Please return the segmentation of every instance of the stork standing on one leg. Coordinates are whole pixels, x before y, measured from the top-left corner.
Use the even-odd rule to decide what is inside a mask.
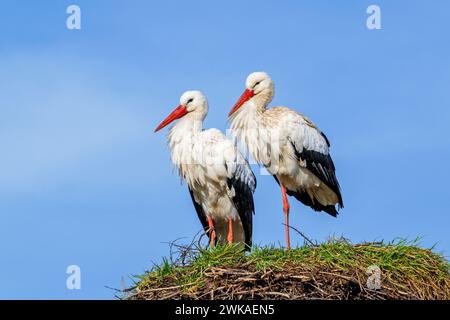
[[[246,89],[229,114],[231,128],[235,135],[245,146],[254,160],[265,166],[269,173],[273,175],[280,186],[282,195],[286,229],[286,244],[288,251],[290,247],[289,224],[289,204],[287,195],[293,196],[299,201],[317,211],[323,211],[335,217],[338,213],[335,207],[343,208],[343,202],[338,181],[335,174],[335,167],[329,152],[330,144],[326,136],[305,116],[287,107],[275,107],[267,109],[268,104],[272,101],[274,93],[274,85],[272,80],[265,72],[256,72],[249,75],[246,81]]]
[[[203,130],[203,121],[208,111],[208,105],[206,97],[200,91],[187,91],[181,96],[179,106],[155,129],[155,133],[179,118],[177,123],[171,128],[168,138],[172,162],[178,169],[180,175],[187,183],[194,206],[201,222],[210,239],[210,247],[218,243],[245,243],[247,249],[251,247],[252,237],[252,222],[254,211],[253,193],[256,187],[256,179],[247,162],[232,142],[216,129]]]

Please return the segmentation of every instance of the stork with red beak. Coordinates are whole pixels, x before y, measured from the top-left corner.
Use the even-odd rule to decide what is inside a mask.
[[[240,140],[254,160],[265,167],[275,178],[281,189],[286,230],[286,248],[290,250],[289,219],[290,206],[286,195],[293,196],[305,205],[316,211],[323,211],[335,217],[338,213],[335,206],[343,209],[343,202],[339,184],[335,174],[335,167],[329,152],[330,144],[326,136],[305,116],[287,107],[275,107],[267,109],[268,104],[272,101],[274,93],[274,85],[272,79],[265,72],[256,72],[249,75],[246,81],[246,89],[229,114],[229,121],[234,135]]]
[[[187,91],[181,96],[179,106],[154,130],[157,132],[171,123],[178,120],[169,131],[168,142],[171,152],[171,158],[173,163],[177,168],[181,177],[186,181],[194,207],[202,224],[210,239],[210,246],[228,243],[244,243],[247,249],[251,248],[252,236],[252,222],[254,211],[253,193],[256,187],[256,179],[248,163],[235,146],[232,141],[228,140],[218,129],[203,130],[203,123],[208,111],[208,105],[206,97],[200,91]]]

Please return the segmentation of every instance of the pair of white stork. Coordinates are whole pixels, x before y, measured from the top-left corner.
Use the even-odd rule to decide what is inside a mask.
[[[293,196],[305,205],[316,211],[323,211],[335,217],[338,213],[335,207],[342,208],[343,202],[338,181],[335,174],[335,167],[329,152],[330,144],[326,136],[305,116],[287,107],[266,108],[274,96],[274,83],[266,72],[256,72],[249,75],[246,81],[246,89],[229,113],[229,123],[234,136],[244,147],[255,161],[266,168],[274,177],[281,189],[286,232],[286,249],[290,250],[289,213],[290,207],[287,196]],[[180,176],[186,181],[196,211],[205,231],[209,237],[211,247],[217,244],[236,243],[244,243],[249,250],[252,242],[252,222],[254,211],[253,194],[256,188],[256,179],[248,163],[235,144],[217,129],[203,130],[203,123],[208,111],[208,103],[206,97],[199,91],[187,91],[181,96],[179,106],[154,130],[156,132],[178,119],[177,123],[170,129],[168,140],[173,164],[178,168]]]

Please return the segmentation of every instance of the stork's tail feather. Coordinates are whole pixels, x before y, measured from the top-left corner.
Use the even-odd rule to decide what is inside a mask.
[[[317,201],[312,201],[309,195],[305,192],[293,192],[288,190],[287,193],[290,196],[294,196],[297,200],[301,202],[305,205],[310,207],[314,210],[319,212],[323,211],[336,218],[339,213],[336,209],[335,205],[327,205],[325,206],[321,204],[316,200]]]
[[[339,213],[336,209],[335,205],[325,205],[327,206],[321,205],[319,201],[312,201],[310,196],[305,192],[292,191],[292,190],[287,189],[286,191],[289,196],[292,196],[305,205],[310,207],[314,210],[319,212],[323,211],[336,218]],[[339,209],[343,208],[343,204],[342,206],[341,203],[338,203],[338,207]],[[279,182],[276,176],[274,175],[275,180],[279,185]]]

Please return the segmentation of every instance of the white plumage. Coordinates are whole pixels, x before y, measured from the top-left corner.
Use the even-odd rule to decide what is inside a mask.
[[[204,95],[198,91],[188,91],[181,96],[180,105],[155,131],[159,130],[174,120],[179,119],[170,130],[168,140],[173,164],[178,168],[180,176],[186,181],[196,210],[204,228],[208,231],[213,246],[215,242],[215,236],[220,243],[231,242],[241,242],[251,246],[252,228],[252,216],[254,212],[253,196],[256,186],[256,179],[247,162],[232,142],[216,129],[203,130],[203,121],[208,111],[208,104]]]
[[[231,128],[234,134],[245,146],[254,160],[266,167],[269,173],[273,175],[282,188],[284,211],[286,218],[286,226],[287,247],[290,248],[288,224],[289,205],[286,194],[294,196],[300,201],[317,211],[324,211],[334,216],[338,215],[335,206],[343,207],[343,203],[338,182],[335,175],[335,168],[329,152],[329,142],[325,135],[307,118],[303,115],[286,107],[277,107],[266,109],[274,94],[274,87],[272,79],[264,72],[251,73],[247,79],[245,91],[230,113]]]

